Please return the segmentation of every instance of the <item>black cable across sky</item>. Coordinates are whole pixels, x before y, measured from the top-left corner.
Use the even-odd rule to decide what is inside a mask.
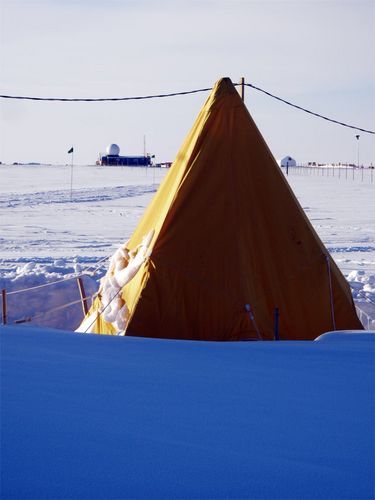
[[[297,105],[290,102],[273,94],[251,84],[245,84],[245,85],[261,92],[269,96],[290,106],[305,112],[312,115],[333,123],[360,131],[371,134],[375,134],[375,132],[370,130],[365,129],[355,126],[336,120],[327,117],[323,115],[319,114]]]
[[[71,98],[49,97],[18,96],[6,95],[0,95],[0,98],[6,99],[39,101],[66,102],[106,102],[125,101],[142,100],[171,97],[185,95],[193,94],[210,91],[212,87],[179,92],[141,96],[119,97],[93,98]],[[290,106],[327,121],[349,128],[366,133],[375,135],[374,131],[366,129],[333,119],[312,111],[290,102],[252,84],[244,83],[245,86],[252,88]],[[242,84],[234,84],[236,87]]]

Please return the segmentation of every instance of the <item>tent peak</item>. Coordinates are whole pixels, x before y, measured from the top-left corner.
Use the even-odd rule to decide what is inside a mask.
[[[230,94],[237,93],[236,89],[234,85],[229,77],[221,77],[215,84],[211,93],[217,96],[221,96],[225,94]]]

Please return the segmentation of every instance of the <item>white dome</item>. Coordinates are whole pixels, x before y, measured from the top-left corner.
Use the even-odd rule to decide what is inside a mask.
[[[278,162],[280,167],[288,167],[286,166],[294,167],[297,165],[296,160],[289,156],[286,156]]]
[[[120,149],[118,145],[116,144],[112,144],[108,146],[107,145],[106,151],[107,155],[116,156],[118,156],[120,152]]]

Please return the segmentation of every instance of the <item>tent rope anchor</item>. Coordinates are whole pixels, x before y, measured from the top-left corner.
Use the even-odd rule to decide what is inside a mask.
[[[253,324],[257,334],[259,340],[263,340],[256,322],[254,314],[250,304],[248,303],[246,304],[245,305],[245,309],[249,316],[249,317]]]
[[[325,258],[327,266],[328,279],[329,283],[329,284],[330,306],[333,329],[336,330],[336,325],[334,309],[333,291],[332,280],[331,268],[330,259],[328,254],[325,254]]]

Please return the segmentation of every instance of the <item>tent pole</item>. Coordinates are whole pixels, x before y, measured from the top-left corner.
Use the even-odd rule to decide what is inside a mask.
[[[78,287],[79,289],[82,306],[83,312],[85,316],[87,315],[88,311],[87,299],[84,288],[83,282],[81,278],[79,277],[78,276],[77,281]]]
[[[2,324],[5,325],[7,324],[7,306],[6,293],[6,289],[2,289]]]
[[[245,98],[245,78],[243,77],[241,77],[240,84],[240,95],[243,102]]]

